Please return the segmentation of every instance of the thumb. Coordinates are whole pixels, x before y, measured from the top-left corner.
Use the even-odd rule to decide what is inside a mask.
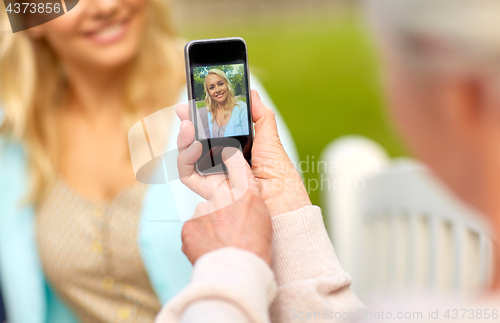
[[[239,199],[248,189],[256,190],[260,190],[260,184],[255,178],[251,169],[249,165],[245,159],[242,153],[239,149],[232,147],[226,147],[222,152],[222,157],[228,170],[229,178],[232,187],[235,200]]]
[[[251,90],[252,108],[251,106],[252,112],[253,121],[255,124],[255,137],[265,136],[268,138],[276,137],[279,140],[275,115],[273,111],[263,103],[257,91],[255,90]]]

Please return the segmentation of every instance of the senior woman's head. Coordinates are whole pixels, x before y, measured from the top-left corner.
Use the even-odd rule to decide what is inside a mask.
[[[214,122],[215,116],[215,110],[220,106],[224,108],[224,116],[226,117],[231,111],[236,101],[233,88],[226,74],[222,71],[218,69],[210,69],[206,75],[204,85],[206,105],[212,116],[212,123]]]
[[[485,212],[491,212],[491,194],[499,193],[490,191],[500,174],[500,0],[371,0],[369,8],[381,45],[384,65],[386,91],[394,122],[415,155],[426,163],[463,198]]]

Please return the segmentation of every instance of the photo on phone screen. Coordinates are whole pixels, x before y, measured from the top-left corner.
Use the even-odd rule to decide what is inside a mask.
[[[202,126],[207,138],[214,138],[250,135],[249,130],[248,115],[246,97],[247,91],[245,81],[245,77],[244,64],[234,64],[232,65],[218,65],[197,67],[193,68],[195,99],[197,111],[200,118],[198,126]]]
[[[197,171],[206,175],[226,172],[225,166],[222,161],[221,153],[224,147],[234,147],[241,150],[247,161],[251,165],[251,150],[253,135],[252,121],[250,107],[250,97],[246,48],[245,42],[240,38],[201,40],[189,42],[186,46],[186,66],[188,82],[188,89],[192,112],[192,120],[195,127],[196,139],[202,143],[203,151],[201,156],[196,165]]]

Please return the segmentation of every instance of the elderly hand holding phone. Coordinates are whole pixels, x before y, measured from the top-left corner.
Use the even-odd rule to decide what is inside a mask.
[[[365,307],[349,289],[351,280],[338,261],[323,224],[321,211],[317,206],[312,206],[300,176],[283,149],[278,135],[274,113],[261,100],[256,92],[252,91],[252,113],[255,126],[255,137],[252,150],[252,168],[248,164],[240,151],[234,148],[225,148],[221,155],[229,173],[204,176],[195,171],[195,164],[202,152],[201,144],[194,140],[194,127],[189,118],[188,105],[178,105],[177,113],[182,122],[178,142],[179,151],[178,166],[182,182],[208,201],[199,204],[192,219],[184,224],[182,235],[184,252],[195,267],[190,284],[165,306],[157,318],[157,322],[284,322],[293,321],[292,311],[301,308],[310,311],[331,307],[333,303],[340,311]]]

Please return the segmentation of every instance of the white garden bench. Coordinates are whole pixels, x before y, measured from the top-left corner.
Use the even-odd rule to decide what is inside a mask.
[[[361,296],[390,289],[428,289],[442,291],[474,292],[484,288],[491,283],[492,263],[492,245],[489,227],[484,217],[454,196],[423,164],[408,158],[390,160],[384,149],[374,142],[361,136],[348,136],[336,140],[326,147],[322,154],[322,175],[324,181],[323,202],[327,227],[341,263],[353,278],[353,290]]]

